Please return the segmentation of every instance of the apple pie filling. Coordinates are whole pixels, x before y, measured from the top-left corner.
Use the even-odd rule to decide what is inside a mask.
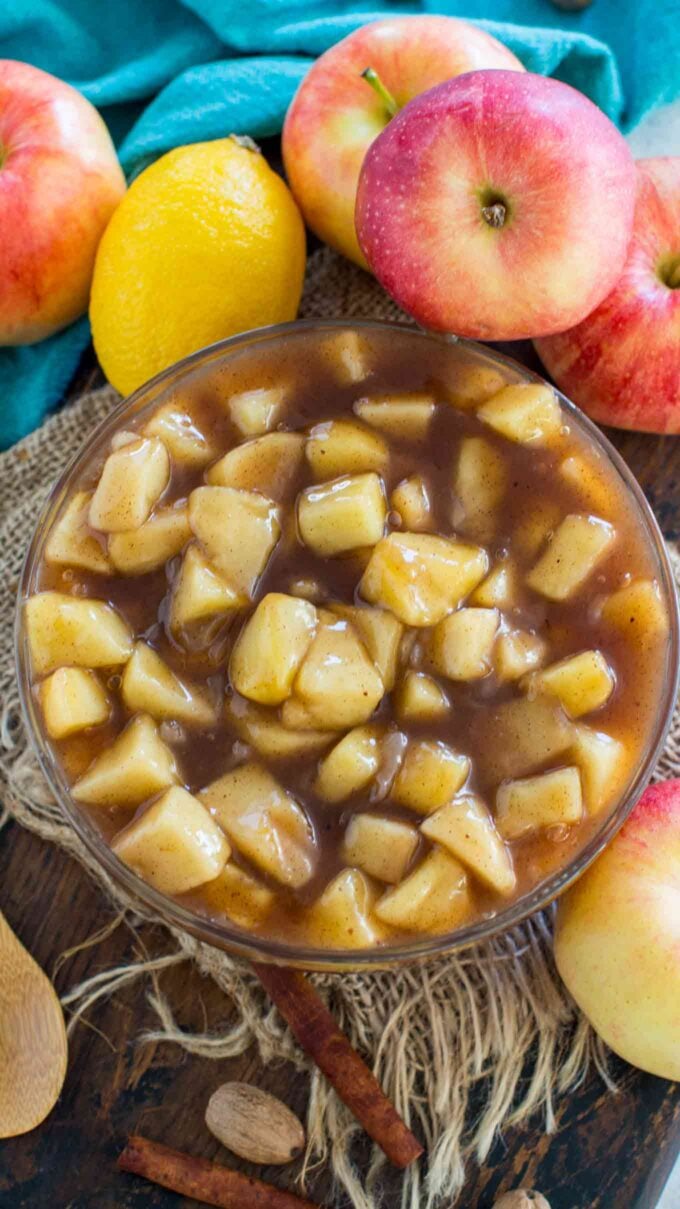
[[[378,946],[409,936],[448,932],[502,908],[567,863],[617,801],[645,751],[654,722],[668,639],[668,619],[645,534],[619,477],[548,387],[471,351],[408,332],[330,327],[254,342],[216,368],[196,366],[124,422],[91,455],[46,538],[24,615],[34,689],[49,739],[79,805],[90,813],[120,859],[152,886],[212,918],[269,937],[333,950]]]

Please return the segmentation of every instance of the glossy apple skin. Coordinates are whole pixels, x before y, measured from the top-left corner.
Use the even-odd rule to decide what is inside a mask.
[[[281,138],[286,175],[308,225],[322,240],[364,267],[366,263],[357,241],[354,222],[355,201],[360,168],[369,145],[390,120],[387,110],[360,73],[371,65],[400,106],[436,84],[467,71],[495,67],[523,71],[522,63],[496,39],[466,22],[447,16],[414,15],[388,18],[363,26],[324,53],[315,63],[298,90],[289,109]]]
[[[18,61],[0,59],[0,246],[2,250],[2,271],[0,275],[0,345],[28,344],[42,339],[74,320],[86,310],[96,248],[109,218],[125,190],[125,180],[106,126],[92,105],[74,89],[44,71]]]
[[[562,390],[595,420],[614,427],[666,434],[680,434],[680,157],[664,157],[637,161],[638,180],[633,235],[620,278],[607,298],[577,326],[559,335],[535,342],[539,357]],[[672,289],[663,278],[663,269],[670,266],[674,256],[677,263],[678,286]]]
[[[680,1080],[680,779],[649,787],[610,846],[558,902],[555,947],[556,965],[569,991],[605,1042],[622,1058],[648,1072],[669,1079]]]
[[[610,292],[623,265],[631,233],[635,191],[635,167],[626,142],[606,116],[581,93],[558,81],[527,73],[493,70],[470,73],[440,85],[410,102],[371,145],[361,170],[355,218],[359,242],[376,277],[403,308],[425,327],[478,339],[507,340],[549,334],[575,325]],[[503,226],[495,228],[486,221],[481,210],[500,199],[508,210]]]

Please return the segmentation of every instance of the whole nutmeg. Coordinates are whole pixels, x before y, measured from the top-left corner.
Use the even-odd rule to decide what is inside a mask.
[[[289,1163],[301,1153],[305,1145],[305,1133],[301,1123],[288,1107],[275,1097],[251,1085],[237,1082],[229,1082],[220,1086],[210,1098],[205,1115],[206,1125],[222,1144],[240,1157],[253,1162],[268,1165]]]
[[[493,1209],[550,1209],[549,1201],[539,1192],[531,1189],[516,1189],[504,1193],[494,1204]]]

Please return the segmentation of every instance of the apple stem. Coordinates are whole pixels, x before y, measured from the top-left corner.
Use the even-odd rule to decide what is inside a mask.
[[[399,106],[394,98],[382,81],[378,73],[373,68],[369,66],[361,72],[361,76],[374,90],[382,102],[390,117],[391,118],[395,116],[399,110]]]
[[[491,205],[482,207],[481,213],[486,222],[493,228],[499,229],[504,225],[507,213],[505,205],[499,201]]]
[[[668,286],[672,289],[680,289],[680,257],[674,266],[671,267],[667,282]]]
[[[232,133],[227,137],[240,147],[258,154],[261,154],[261,149],[257,143],[248,135],[240,135]]]

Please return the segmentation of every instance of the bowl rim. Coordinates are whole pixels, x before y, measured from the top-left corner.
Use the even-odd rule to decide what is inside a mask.
[[[49,744],[30,681],[27,639],[22,622],[24,602],[50,526],[69,490],[74,473],[118,425],[120,417],[147,408],[172,383],[240,348],[299,333],[358,329],[395,332],[468,349],[479,361],[505,367],[526,381],[545,383],[546,379],[504,353],[476,341],[421,329],[406,322],[351,318],[298,320],[249,330],[203,348],[169,366],[118,403],[94,429],[50,489],[41,508],[20,572],[15,619],[15,655],[19,697],[29,737],[45,778],[65,818],[104,873],[136,903],[153,911],[163,924],[183,930],[199,940],[245,960],[319,971],[378,970],[439,958],[507,932],[548,905],[581,876],[623,825],[651,778],[669,731],[680,681],[680,619],[675,582],[662,533],[644,493],[627,464],[603,432],[577,406],[551,384],[567,413],[573,417],[600,453],[605,456],[626,487],[656,561],[658,577],[669,613],[668,671],[647,750],[616,804],[599,828],[569,862],[507,907],[448,933],[422,935],[397,944],[364,949],[325,949],[275,940],[220,923],[155,890],[118,858],[86,812],[76,805],[63,772]]]

